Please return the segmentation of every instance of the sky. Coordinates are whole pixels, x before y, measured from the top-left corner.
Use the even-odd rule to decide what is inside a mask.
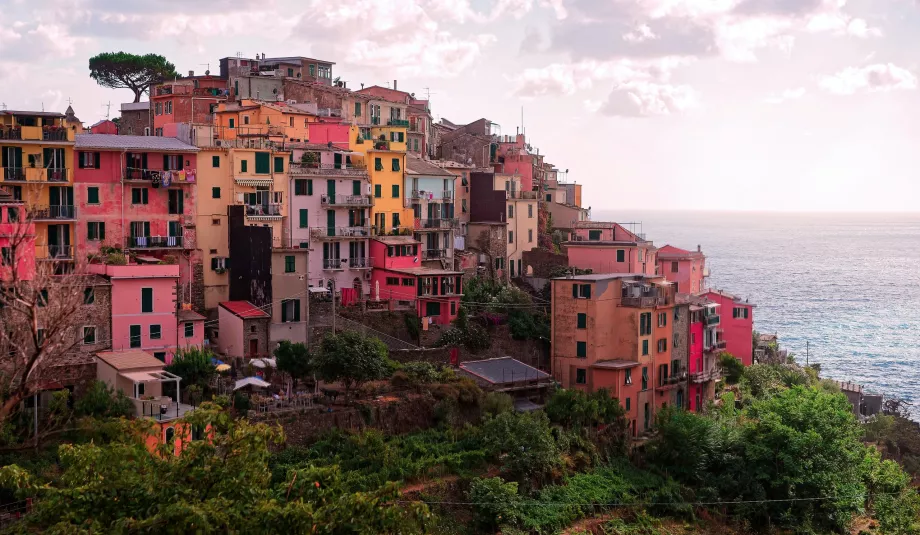
[[[65,110],[69,101],[87,126],[106,115],[109,102],[113,118],[132,92],[99,87],[88,77],[88,57],[103,51],[162,54],[182,73],[216,71],[221,57],[302,55],[336,62],[332,73],[352,87],[398,83],[399,89],[430,97],[434,115],[460,124],[484,117],[500,125],[502,134],[514,134],[523,124],[529,141],[573,181],[584,184],[584,203],[598,209],[852,211],[916,211],[920,192],[915,153],[920,137],[917,48],[920,43],[920,0],[143,0],[0,0],[0,103],[11,109]]]

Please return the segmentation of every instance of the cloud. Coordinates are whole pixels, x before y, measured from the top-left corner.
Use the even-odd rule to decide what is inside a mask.
[[[770,104],[780,104],[787,101],[799,99],[803,97],[806,93],[805,88],[802,87],[794,89],[788,89],[779,94],[767,98],[766,102]]]
[[[634,29],[623,35],[623,40],[632,43],[640,43],[648,40],[657,39],[658,37],[647,24],[640,24]]]
[[[544,96],[569,96],[580,90],[590,89],[599,81],[612,82],[616,84],[629,84],[641,81],[667,82],[675,68],[690,63],[688,58],[666,57],[655,60],[622,60],[603,62],[588,60],[573,64],[557,63],[541,68],[526,69],[518,75],[510,78],[514,87],[513,92],[515,96],[528,98]]]
[[[606,115],[628,117],[647,117],[664,116],[680,114],[699,106],[699,100],[696,91],[687,85],[680,85],[660,84],[642,81],[615,88],[610,94],[605,102],[596,107],[597,111]]]
[[[917,76],[906,69],[897,66],[891,63],[883,64],[879,63],[862,67],[848,67],[830,76],[825,76],[819,79],[819,86],[832,94],[843,95],[851,95],[863,92],[884,92],[896,90],[912,90],[917,88],[918,82]]]

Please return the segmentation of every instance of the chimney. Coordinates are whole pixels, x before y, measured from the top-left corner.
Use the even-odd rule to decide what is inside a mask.
[[[190,70],[189,69],[188,74],[189,77],[193,77],[194,75],[194,70]]]
[[[698,244],[697,249],[698,252],[701,252],[701,245]]]
[[[395,90],[399,89],[397,87],[397,80],[394,79],[393,84],[393,89]]]

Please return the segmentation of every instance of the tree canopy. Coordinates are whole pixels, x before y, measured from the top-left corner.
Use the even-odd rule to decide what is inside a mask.
[[[139,102],[142,94],[148,91],[150,87],[170,78],[179,77],[173,64],[168,62],[164,56],[155,54],[137,55],[124,52],[106,52],[97,55],[89,59],[90,76],[101,86],[115,89],[124,88],[132,90],[135,96],[134,102]]]
[[[309,376],[312,371],[309,349],[302,343],[293,343],[286,340],[282,340],[274,352],[278,370],[288,373],[294,380],[303,379]]]
[[[202,388],[207,387],[210,380],[216,373],[216,367],[212,360],[215,356],[209,349],[200,349],[196,347],[177,350],[172,361],[164,370],[181,377],[183,386],[188,387],[194,385]]]
[[[387,348],[379,339],[365,336],[355,331],[345,331],[340,333],[327,336],[320,343],[318,353],[313,359],[313,367],[324,380],[331,382],[342,382],[347,394],[353,387],[367,381],[382,379],[390,372]]]

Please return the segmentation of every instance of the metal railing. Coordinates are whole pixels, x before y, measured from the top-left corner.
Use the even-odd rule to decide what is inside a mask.
[[[426,249],[422,250],[422,260],[436,260],[448,257],[447,256],[447,249]]]
[[[167,172],[173,173],[171,184],[177,184],[190,183],[186,180],[179,180],[178,175],[179,171],[175,170],[166,171],[140,168],[125,168],[123,171],[123,179],[127,181],[136,181],[151,182],[161,180],[164,173]]]
[[[373,145],[374,149],[381,150],[390,150],[390,141],[378,139],[375,139],[370,141]],[[383,170],[382,167],[377,166],[377,170]]]
[[[324,206],[351,206],[368,207],[372,205],[372,198],[368,195],[337,195],[321,194],[321,204]]]
[[[621,302],[622,306],[642,308],[651,308],[657,306],[662,306],[667,304],[667,298],[663,297],[622,297]]]
[[[688,376],[686,368],[679,368],[676,372],[672,371],[670,375],[666,377],[659,377],[658,386],[660,388],[664,388],[677,385],[687,381]]]
[[[709,370],[693,373],[689,375],[690,382],[695,383],[700,383],[719,380],[721,377],[721,371],[717,368],[713,368]]]
[[[154,249],[169,248],[178,249],[183,247],[183,236],[127,236],[125,247],[131,249]]]
[[[72,245],[61,245],[51,244],[53,245],[37,246],[37,259],[45,261],[64,260],[69,260],[73,259],[74,249]]]
[[[509,199],[537,200],[537,191],[524,191],[516,190],[514,191],[506,191],[507,197]]]
[[[373,259],[366,257],[353,257],[349,259],[348,265],[350,269],[369,269],[372,267],[372,263]]]
[[[449,190],[441,191],[412,190],[410,193],[410,199],[427,200],[431,201],[438,200],[451,200],[454,196],[454,192]]]
[[[387,122],[387,126],[403,126],[407,127],[409,126],[409,122],[408,120],[400,119],[388,119]]]
[[[329,239],[368,238],[370,235],[370,228],[366,226],[362,227],[314,227],[310,228],[310,234],[312,238],[319,239]]]
[[[269,204],[265,205],[245,205],[246,217],[270,217],[274,218],[278,217],[282,217],[282,205],[278,204]]]
[[[3,170],[3,178],[5,181],[30,182],[67,182],[70,176],[69,169],[63,168],[19,167],[5,167]]]
[[[39,141],[72,141],[68,128],[58,126],[18,126],[16,127],[10,127],[0,128],[0,140]]]
[[[323,258],[323,270],[345,270],[345,259],[335,258]]]
[[[380,125],[381,123],[381,118],[378,116],[371,116],[371,124],[374,125]]]
[[[367,170],[365,164],[361,162],[355,163],[344,163],[340,164],[330,163],[320,163],[316,162],[312,163],[292,162],[289,169],[289,173],[295,175],[333,175],[356,176],[367,176]]]
[[[76,218],[76,210],[74,206],[54,205],[49,206],[37,206],[33,207],[28,210],[29,217],[34,221],[49,220],[70,220]]]
[[[705,324],[708,326],[716,325],[720,324],[720,316],[718,315],[711,315],[705,317]]]
[[[415,231],[426,230],[433,230],[459,228],[459,220],[456,218],[442,218],[438,219],[418,219]]]

